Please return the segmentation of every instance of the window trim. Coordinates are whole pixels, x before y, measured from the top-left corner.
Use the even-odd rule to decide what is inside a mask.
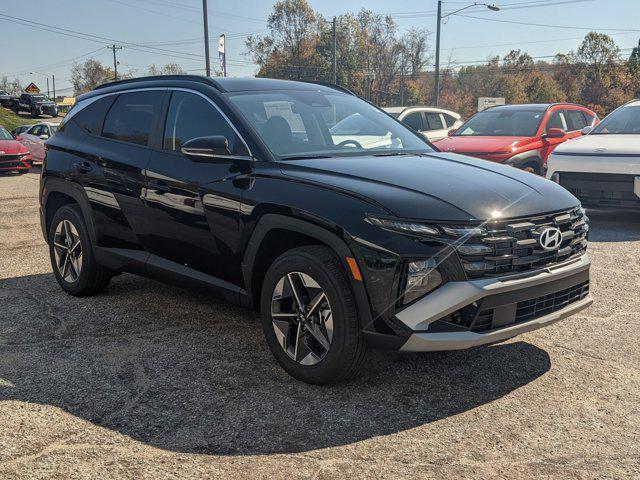
[[[165,154],[173,154],[182,157],[186,156],[179,150],[164,149],[164,136],[168,119],[169,111],[173,94],[172,96],[173,91],[182,91],[188,93],[192,93],[200,94],[200,96],[211,103],[221,115],[224,120],[229,124],[234,132],[242,142],[246,150],[249,154],[248,156],[242,155],[215,155],[215,158],[247,160],[255,160],[247,144],[233,124],[220,108],[207,97],[199,92],[183,88],[170,88],[167,89],[170,91],[163,106],[163,112],[162,121],[158,127],[160,140],[158,149],[156,150],[161,151]]]
[[[242,159],[255,161],[255,157],[244,138],[233,123],[216,102],[203,93],[193,89],[182,87],[144,87],[142,88],[133,88],[100,94],[90,97],[85,105],[73,112],[73,116],[99,99],[111,96],[118,97],[120,94],[144,91],[162,91],[166,92],[177,91],[183,91],[198,95],[214,106],[238,136],[244,145],[250,156],[220,156],[220,158]],[[142,148],[148,148],[154,150],[158,149],[153,145],[146,146],[103,137],[101,134],[88,133],[88,135],[104,139],[108,141],[113,141]],[[164,121],[162,122],[163,126],[168,112],[168,103],[163,103],[160,113]],[[110,109],[113,105],[113,102],[101,120],[99,127],[101,132],[104,125],[104,120]],[[68,118],[71,112],[65,116],[65,124]],[[180,152],[174,152],[183,157],[185,156]],[[60,128],[64,124],[61,122]]]

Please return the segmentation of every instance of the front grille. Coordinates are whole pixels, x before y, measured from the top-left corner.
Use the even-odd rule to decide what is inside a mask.
[[[572,287],[553,293],[529,300],[523,301],[517,303],[515,321],[516,323],[530,320],[544,316],[562,309],[569,304],[582,299],[588,295],[589,291],[589,281],[585,281]]]
[[[0,168],[9,168],[14,167],[25,166],[20,159],[23,155],[0,155]]]
[[[579,207],[572,210],[522,219],[495,221],[486,224],[478,235],[467,239],[457,247],[458,254],[468,278],[478,278],[505,275],[551,266],[580,256],[585,253],[587,246],[588,220]],[[550,251],[542,249],[539,243],[539,236],[546,227],[556,227],[561,231],[562,239],[558,248]]]
[[[634,191],[634,182],[637,175],[625,174],[590,173],[582,172],[561,172],[559,175],[559,183],[585,204],[589,205],[612,206],[623,206],[626,204],[640,204],[640,200]]]

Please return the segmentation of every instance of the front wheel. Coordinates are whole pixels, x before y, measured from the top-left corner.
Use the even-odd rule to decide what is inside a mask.
[[[51,262],[56,280],[66,293],[76,296],[84,296],[98,293],[106,288],[112,276],[113,272],[98,264],[95,258],[87,229],[84,222],[80,208],[76,205],[63,205],[55,214],[49,232],[49,245]]]
[[[322,246],[307,246],[289,250],[273,262],[264,279],[261,296],[261,320],[267,342],[278,363],[296,379],[313,384],[324,384],[340,382],[355,376],[364,358],[366,347],[360,329],[354,297],[340,261],[330,249]]]

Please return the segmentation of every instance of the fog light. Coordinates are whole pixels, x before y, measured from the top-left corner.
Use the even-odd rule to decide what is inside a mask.
[[[405,290],[403,298],[403,304],[409,303],[433,290],[442,283],[442,279],[441,275],[437,269],[435,260],[431,259],[415,261],[408,263],[407,273],[405,285]]]

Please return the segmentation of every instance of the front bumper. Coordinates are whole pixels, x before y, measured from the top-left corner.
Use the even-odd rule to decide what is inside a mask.
[[[574,314],[592,304],[592,296],[587,292],[590,262],[587,254],[564,264],[543,269],[531,274],[463,281],[449,282],[396,314],[397,319],[411,329],[412,333],[400,349],[406,351],[433,351],[463,349],[497,342],[550,324]],[[491,310],[491,319],[488,328],[478,331],[441,321],[468,306],[476,306],[480,313]],[[519,317],[517,312],[533,312]],[[570,300],[564,301],[570,294],[564,292],[571,292]],[[539,305],[541,314],[536,316]]]

